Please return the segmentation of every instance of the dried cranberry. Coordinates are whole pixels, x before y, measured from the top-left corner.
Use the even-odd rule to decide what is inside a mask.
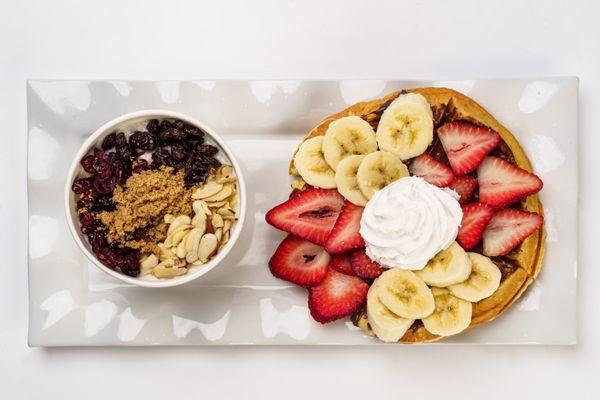
[[[80,178],[82,179],[75,180],[73,183],[72,187],[72,191],[77,194],[83,194],[91,190],[93,186],[93,178]]]
[[[102,149],[108,150],[109,149],[115,147],[116,143],[117,136],[116,132],[112,132],[104,138],[101,145]]]
[[[81,229],[82,233],[86,234],[90,233],[94,230],[94,226],[95,222],[93,215],[88,211],[84,211],[79,214],[79,218],[81,226]]]
[[[148,132],[136,131],[132,133],[129,139],[129,142],[131,146],[137,149],[150,150],[154,150],[156,147],[156,137],[152,134]]]
[[[97,178],[108,178],[111,174],[111,158],[110,154],[112,154],[98,148],[94,148],[93,172]]]
[[[142,159],[138,158],[136,161],[135,165],[132,170],[134,174],[135,173],[139,173],[141,172],[149,169],[149,165],[146,159]]]
[[[95,157],[91,154],[90,154],[86,156],[79,162],[84,170],[85,171],[89,173],[94,173],[95,171],[93,165]]]
[[[98,178],[94,179],[94,187],[99,194],[111,194],[114,190],[117,183],[116,177],[112,175],[106,178]]]
[[[152,119],[150,120],[149,120],[146,126],[147,131],[155,135],[157,135],[160,131],[161,130],[159,121],[157,120],[159,119]]]
[[[92,250],[96,255],[102,248],[107,247],[107,242],[105,234],[101,231],[96,230],[88,234],[88,239],[92,248]]]
[[[206,144],[198,144],[192,149],[196,152],[199,153],[204,154],[211,157],[215,155],[219,152],[218,148],[214,146]]]

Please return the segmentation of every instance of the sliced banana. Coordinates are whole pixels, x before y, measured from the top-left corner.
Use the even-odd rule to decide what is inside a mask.
[[[375,132],[369,123],[357,116],[349,116],[338,119],[329,125],[324,138],[322,147],[325,160],[334,171],[336,171],[338,164],[347,157],[354,155],[362,155],[377,151],[377,144]]]
[[[322,145],[324,139],[321,135],[307,140],[302,143],[294,159],[294,165],[303,180],[310,185],[321,188],[335,188],[336,185],[334,177],[335,173],[325,160],[322,149]]]
[[[499,288],[501,277],[501,271],[492,260],[487,257],[477,253],[469,252],[468,255],[472,262],[472,272],[466,281],[447,287],[454,296],[472,302],[477,302],[492,295]]]
[[[418,156],[423,153],[432,142],[433,138],[433,115],[430,105],[422,95],[414,93],[407,93],[409,94],[400,95],[383,113],[377,128],[376,137],[380,150],[388,151],[397,155],[403,160],[406,160]]]
[[[359,206],[365,206],[368,201],[359,188],[356,176],[359,166],[366,155],[352,155],[342,160],[337,166],[335,173],[335,180],[339,193],[352,203]]]
[[[471,267],[472,263],[469,256],[457,242],[453,242],[449,247],[441,251],[432,259],[428,263],[422,270],[415,272],[420,278],[424,280],[427,285],[438,287],[445,287],[466,281],[471,273]]]
[[[386,271],[379,276],[375,281],[379,287],[377,292],[380,300],[388,309],[398,316],[410,319],[417,319],[426,317],[432,313],[435,307],[432,292],[422,279],[411,271],[397,269],[393,268]]]
[[[386,307],[380,300],[378,295],[379,285],[373,284],[368,291],[367,300],[367,313],[369,324],[377,337],[386,342],[396,342],[403,337],[415,320],[401,317],[395,314]]]
[[[369,200],[375,192],[382,189],[389,184],[401,178],[409,176],[409,172],[407,168],[403,163],[398,156],[386,151],[379,151],[368,154],[364,157],[358,168],[356,176],[358,185],[363,195]]]
[[[463,331],[470,325],[472,316],[472,303],[458,298],[452,295],[448,289],[442,288],[431,288],[435,302],[435,311],[429,316],[421,320],[426,330],[433,334],[441,336],[448,336],[457,334]]]

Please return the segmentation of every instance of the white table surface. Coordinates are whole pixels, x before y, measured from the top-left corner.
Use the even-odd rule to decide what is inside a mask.
[[[0,7],[0,173],[2,185],[0,247],[4,259],[0,267],[0,399],[101,399],[143,395],[146,399],[174,397],[259,398],[336,398],[401,397],[488,398],[592,398],[598,395],[600,319],[598,315],[600,271],[593,258],[598,230],[600,206],[596,161],[600,140],[600,25],[597,21],[600,3],[592,1],[368,1],[204,1],[35,1],[1,0]],[[475,346],[371,348],[332,347],[144,348],[31,349],[26,346],[27,297],[26,134],[25,79],[30,78],[216,79],[221,78],[382,78],[465,79],[479,77],[513,77],[575,74],[580,77],[580,226],[579,345],[571,347],[515,346]]]

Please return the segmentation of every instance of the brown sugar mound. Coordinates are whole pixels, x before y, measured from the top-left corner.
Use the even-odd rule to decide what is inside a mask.
[[[143,253],[149,253],[155,251],[156,244],[165,240],[168,226],[164,221],[164,214],[183,215],[190,215],[192,211],[192,194],[195,188],[186,188],[183,171],[176,172],[173,168],[164,166],[159,169],[143,171],[132,175],[123,186],[117,186],[113,194],[113,200],[116,206],[114,211],[98,213],[98,217],[105,226],[109,243],[125,247],[139,250]]]

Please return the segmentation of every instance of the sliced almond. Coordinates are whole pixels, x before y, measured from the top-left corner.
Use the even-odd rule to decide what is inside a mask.
[[[224,165],[220,167],[218,171],[218,175],[222,177],[233,177],[234,171],[231,165]]]
[[[223,232],[229,232],[233,224],[233,221],[231,220],[226,220],[228,219],[224,220]]]
[[[202,199],[209,198],[221,192],[224,186],[216,182],[210,181],[205,183],[202,187],[196,190],[192,195],[192,199]]]
[[[191,230],[186,239],[186,243],[185,247],[186,253],[186,258],[187,262],[192,263],[198,259],[198,250],[200,242],[202,236],[200,231],[197,227]]]
[[[161,261],[163,261],[177,258],[176,254],[168,248],[163,245],[159,245],[159,249],[160,249],[158,257]]]
[[[187,234],[189,230],[193,228],[193,225],[189,224],[185,224],[187,225],[182,225],[173,230],[170,234],[169,232],[164,242],[165,247],[168,248],[178,245],[182,238]]]
[[[213,234],[205,234],[200,241],[198,249],[198,260],[205,262],[214,254],[217,249],[218,243],[217,237]]]
[[[293,181],[291,185],[292,189],[303,190],[306,185],[306,183],[302,178],[298,178]]]
[[[204,200],[208,202],[212,202],[221,201],[226,199],[232,194],[234,189],[233,189],[232,185],[226,185],[221,187],[223,188],[218,192],[209,197],[205,197]]]
[[[211,222],[214,228],[222,228],[224,224],[223,217],[223,216],[217,213],[215,214],[214,214],[211,220]]]
[[[219,246],[219,250],[223,248],[228,242],[230,238],[230,232],[228,231],[224,233],[222,238],[221,238]]]
[[[223,234],[223,228],[219,228],[215,230],[214,234],[217,239],[218,242],[220,242],[222,238]]]
[[[216,202],[213,202],[207,203],[208,206],[213,209],[217,209],[222,207],[228,204],[229,203],[227,199],[224,200]]]
[[[184,274],[188,271],[185,267],[181,268],[177,266],[173,260],[165,260],[157,265],[152,272],[157,278],[170,278]]]
[[[175,217],[174,216],[170,214],[166,214],[164,217],[164,222],[168,224],[171,224],[173,221]]]
[[[158,265],[159,261],[155,254],[150,254],[146,256],[141,258],[140,262],[141,272],[142,275],[146,275],[152,272],[153,269]]]
[[[167,232],[167,236],[171,234],[174,230],[181,226],[186,225],[190,225],[191,221],[190,217],[186,215],[181,215],[176,217],[175,217],[169,227]]]
[[[184,238],[178,245],[176,249],[176,254],[179,259],[185,259],[186,253],[185,247],[186,245],[186,238]]]
[[[193,226],[201,231],[201,235],[205,234],[207,222],[207,215],[203,213],[197,213],[192,220],[192,222]]]
[[[217,212],[219,214],[222,216],[235,216],[235,215],[234,211],[230,208],[229,208],[227,204],[225,206],[218,209]]]
[[[208,215],[212,215],[212,213],[206,202],[202,200],[195,200],[193,204],[193,210],[196,214],[200,214],[203,213]]]

